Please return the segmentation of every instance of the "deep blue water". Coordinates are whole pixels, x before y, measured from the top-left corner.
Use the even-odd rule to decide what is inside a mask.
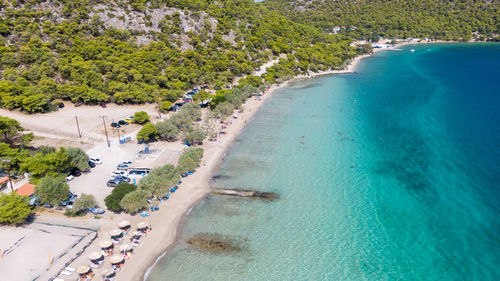
[[[227,157],[215,186],[247,188],[279,192],[281,199],[271,203],[212,195],[193,210],[183,232],[184,239],[198,233],[218,233],[236,238],[245,248],[243,252],[231,254],[212,254],[189,249],[182,241],[154,268],[148,280],[467,280],[500,280],[500,44],[434,44],[404,47],[401,51],[385,51],[361,62],[355,74],[327,76],[294,83],[276,92],[251,122]]]

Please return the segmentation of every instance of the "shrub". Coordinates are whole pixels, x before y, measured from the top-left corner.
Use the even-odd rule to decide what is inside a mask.
[[[120,205],[121,200],[122,200],[125,195],[136,190],[136,186],[132,184],[126,183],[121,183],[114,188],[110,195],[109,195],[104,199],[106,207],[110,210],[114,212],[119,212],[123,209]]]
[[[20,196],[14,193],[8,194],[0,194],[0,224],[20,224],[26,221],[32,211],[27,198],[28,197]]]
[[[146,141],[157,138],[158,136],[158,132],[154,124],[153,124],[149,122],[145,124],[137,134],[137,139],[140,141]]]
[[[139,111],[134,114],[134,122],[140,124],[145,124],[145,123],[150,121],[150,116],[144,111]]]

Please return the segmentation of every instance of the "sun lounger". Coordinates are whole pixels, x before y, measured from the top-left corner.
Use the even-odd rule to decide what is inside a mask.
[[[70,267],[66,267],[65,270],[72,272],[76,271],[75,270],[75,269]]]
[[[73,274],[72,273],[68,271],[62,271],[61,274],[69,276]]]
[[[56,278],[57,279],[53,279],[53,281],[66,281],[64,279]]]

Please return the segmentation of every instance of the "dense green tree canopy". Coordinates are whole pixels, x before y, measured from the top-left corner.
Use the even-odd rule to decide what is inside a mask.
[[[424,38],[424,37],[448,40],[471,39],[475,32],[485,35],[492,35],[500,33],[498,22],[498,16],[499,12],[498,1],[486,1],[464,0],[460,1],[440,0],[420,0],[416,1],[398,0],[358,0],[336,1],[312,1],[282,0],[266,0],[262,4],[268,8],[290,18],[295,21],[320,28],[326,32],[339,32],[358,39],[369,39],[381,36],[388,38],[405,38],[409,37]]]
[[[2,73],[0,84],[0,106],[10,109],[19,108],[31,113],[54,110],[54,100],[67,100],[77,103],[96,104],[109,101],[120,103],[173,102],[194,85],[209,84],[219,89],[233,82],[235,78],[251,74],[254,70],[274,56],[292,54],[302,50],[318,51],[317,46],[337,45],[339,52],[322,55],[343,61],[355,55],[357,51],[349,46],[349,38],[324,34],[321,30],[303,24],[295,23],[262,5],[255,4],[253,0],[224,0],[215,2],[207,0],[181,1],[160,0],[148,1],[116,1],[78,0],[52,1],[50,5],[40,5],[46,0],[25,0],[6,5],[0,20],[0,69]],[[323,65],[327,60],[311,62],[311,58],[304,58],[299,67],[295,66],[293,71],[304,72],[310,64],[318,69],[334,65]],[[158,25],[150,19],[158,14],[157,8],[173,8],[174,14],[164,14]],[[129,26],[125,20],[133,12],[133,20],[144,23],[138,27]],[[120,18],[124,26],[113,25],[109,18]],[[103,6],[96,9],[98,2]]]
[[[0,193],[0,224],[20,224],[26,221],[26,220],[32,211],[31,207],[29,205],[27,197],[20,196],[14,193],[6,194]]]

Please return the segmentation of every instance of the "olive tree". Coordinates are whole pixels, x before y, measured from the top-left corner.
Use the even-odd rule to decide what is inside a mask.
[[[62,202],[68,199],[69,192],[69,188],[68,184],[64,180],[64,179],[60,177],[56,178],[46,176],[46,177],[42,178],[38,186],[35,187],[35,191],[41,203],[47,203],[51,205],[57,205]]]
[[[140,189],[136,189],[136,190],[125,195],[122,199],[120,203],[120,206],[125,210],[130,213],[135,213],[147,207],[148,206],[147,199],[149,199],[149,194],[147,191]]]
[[[71,167],[73,167],[77,168],[82,171],[89,169],[89,163],[88,165],[89,157],[82,149],[73,147],[68,147],[66,150]]]
[[[95,207],[97,204],[97,203],[93,195],[89,194],[82,193],[82,195],[76,200],[74,204],[73,211],[78,212],[86,211],[91,208]]]

